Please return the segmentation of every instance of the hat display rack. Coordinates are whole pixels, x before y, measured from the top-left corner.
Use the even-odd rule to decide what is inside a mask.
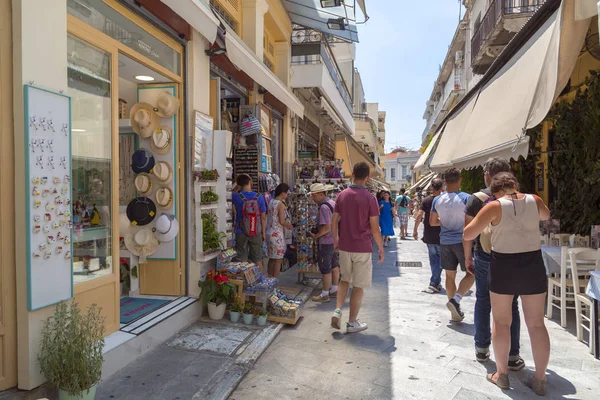
[[[176,159],[177,117],[180,105],[176,95],[176,88],[172,85],[151,86],[138,86],[138,103],[132,106],[129,117],[132,129],[138,136],[139,147],[135,150],[130,161],[130,167],[134,177],[128,184],[135,188],[137,195],[127,206],[127,215],[132,227],[125,236],[125,245],[133,254],[140,257],[140,264],[153,259],[168,260],[177,260],[177,238],[179,231],[179,224],[177,220],[177,180]]]

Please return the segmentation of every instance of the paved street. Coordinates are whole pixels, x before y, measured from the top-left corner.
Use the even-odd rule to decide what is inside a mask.
[[[538,398],[521,382],[530,376],[533,363],[529,339],[523,322],[521,353],[527,364],[525,371],[510,374],[512,390],[504,392],[485,381],[485,374],[496,369],[492,360],[484,365],[474,362],[473,336],[474,332],[473,318],[474,294],[464,298],[462,304],[467,319],[461,324],[450,323],[445,295],[433,295],[422,292],[428,282],[429,270],[426,246],[419,241],[398,241],[398,246],[393,240],[387,249],[385,263],[374,267],[373,287],[366,291],[360,318],[369,324],[369,329],[362,333],[347,335],[330,328],[330,316],[335,307],[334,302],[323,304],[307,303],[304,317],[297,326],[284,329],[231,396],[231,400],[254,399],[447,399],[463,400],[494,399],[531,399]],[[594,360],[584,344],[578,342],[573,334],[563,329],[554,321],[547,321],[552,347],[548,379],[548,399],[598,399],[600,391],[600,362]],[[397,261],[422,261],[422,268],[395,266]],[[344,323],[348,315],[348,309],[344,308]]]

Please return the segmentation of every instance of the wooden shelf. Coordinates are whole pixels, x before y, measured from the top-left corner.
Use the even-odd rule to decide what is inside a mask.
[[[209,181],[207,182],[195,182],[194,184],[200,187],[217,187],[218,182],[216,181]]]
[[[200,210],[214,210],[218,209],[218,203],[213,203],[215,204],[210,203],[212,204],[199,204],[198,206]]]
[[[201,262],[207,262],[217,258],[220,253],[220,251],[216,251],[214,252],[209,253],[205,254],[202,254],[197,257],[196,261]]]

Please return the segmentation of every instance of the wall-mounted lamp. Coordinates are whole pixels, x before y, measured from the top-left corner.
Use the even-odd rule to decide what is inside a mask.
[[[218,47],[219,48],[211,49],[213,48],[205,50],[205,54],[208,56],[217,56],[226,53],[226,50],[227,49]]]
[[[328,19],[328,20],[327,24],[329,29],[334,30],[345,30],[345,27],[344,18],[334,18],[332,19]]]

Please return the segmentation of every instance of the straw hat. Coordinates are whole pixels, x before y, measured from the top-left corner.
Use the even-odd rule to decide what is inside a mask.
[[[139,264],[147,263],[146,257],[153,255],[157,250],[159,246],[159,242],[153,233],[149,228],[142,228],[134,234],[127,234],[124,239],[126,248],[133,254],[139,257]]]
[[[149,174],[145,173],[139,173],[135,178],[134,183],[137,191],[141,194],[146,194],[150,192],[152,188],[152,182]]]
[[[309,195],[322,192],[326,192],[330,191],[334,189],[334,185],[325,185],[321,183],[315,183],[310,186],[310,190]]]
[[[156,203],[160,208],[165,209],[171,209],[173,202],[173,192],[169,187],[163,186],[157,190],[155,195]]]
[[[132,158],[132,163],[131,165],[133,172],[137,174],[142,173],[148,173],[152,170],[155,165],[155,160],[153,155],[147,150],[143,148],[140,148],[133,153]]]
[[[159,116],[164,118],[169,117],[176,114],[179,108],[180,104],[178,99],[172,95],[166,92],[164,92],[159,95],[156,105],[157,110],[156,112]]]
[[[153,131],[160,125],[160,120],[158,116],[154,111],[152,105],[143,102],[135,104],[131,109],[130,114],[130,123],[134,132],[141,136],[143,138],[147,138],[151,136]]]
[[[172,138],[172,134],[170,128],[166,126],[162,125],[159,128],[155,129],[151,136],[150,141],[151,146],[153,151],[158,154],[165,154],[169,152],[171,144]]]
[[[127,217],[133,226],[143,226],[148,224],[152,222],[156,215],[156,206],[154,202],[150,199],[145,197],[137,197],[128,204],[126,211]]]
[[[177,235],[179,231],[179,225],[174,215],[162,214],[156,221],[154,231],[156,238],[161,242],[172,242]]]
[[[153,166],[152,172],[161,184],[169,184],[173,179],[173,170],[171,166],[168,162],[164,161],[160,161]]]

